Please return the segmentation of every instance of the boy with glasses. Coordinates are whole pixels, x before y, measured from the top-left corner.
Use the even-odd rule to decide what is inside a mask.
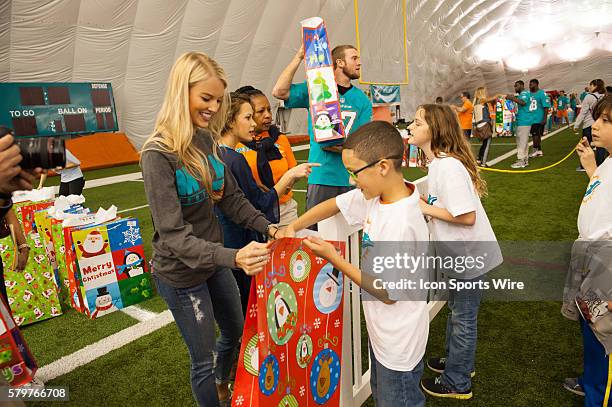
[[[304,242],[315,254],[327,260],[337,269],[366,291],[362,297],[364,312],[370,343],[372,395],[377,406],[425,406],[425,398],[419,386],[424,366],[423,361],[428,334],[429,318],[425,299],[415,298],[405,290],[388,290],[380,286],[369,272],[369,266],[376,257],[372,254],[398,247],[404,253],[420,256],[429,239],[429,233],[419,205],[420,197],[414,185],[404,180],[401,168],[404,145],[400,133],[390,124],[379,120],[364,125],[348,137],[342,149],[342,159],[351,183],[355,189],[318,204],[288,226],[284,236],[294,236],[296,232],[340,212],[349,224],[363,227],[361,271],[339,255],[331,244],[318,238],[310,237]],[[392,275],[396,278],[408,278],[414,280],[423,270],[408,271],[397,265],[391,265],[378,277]]]

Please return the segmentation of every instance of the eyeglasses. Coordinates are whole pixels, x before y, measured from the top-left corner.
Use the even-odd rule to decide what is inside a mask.
[[[404,157],[397,155],[393,155],[395,156],[391,156],[382,158],[370,163],[363,167],[357,170],[353,171],[347,169],[348,175],[356,181],[358,177],[357,177],[360,172],[377,164],[381,161],[385,159],[401,159]]]

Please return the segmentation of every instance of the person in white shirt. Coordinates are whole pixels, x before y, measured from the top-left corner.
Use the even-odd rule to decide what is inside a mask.
[[[585,406],[597,406],[606,405],[609,398],[612,367],[610,356],[612,349],[612,335],[609,330],[612,323],[612,201],[612,159],[609,154],[612,150],[612,95],[602,96],[592,110],[592,143],[599,150],[605,150],[606,159],[597,167],[595,154],[586,136],[576,147],[582,166],[589,177],[589,183],[581,203],[577,222],[579,236],[572,249],[572,260],[564,297],[563,315],[574,320],[579,320],[583,339],[584,371],[581,377],[565,379],[563,386],[571,392],[585,396]],[[576,282],[572,288],[572,281]]]
[[[60,174],[61,179],[59,193],[60,196],[77,195],[81,195],[84,187],[85,182],[83,174],[80,167],[81,162],[70,150],[66,149],[66,168],[55,171]]]
[[[415,186],[405,181],[401,169],[404,147],[401,135],[389,122],[376,121],[364,125],[349,136],[343,147],[342,159],[355,189],[318,204],[288,226],[284,236],[294,236],[296,232],[340,212],[350,225],[363,227],[361,270],[352,265],[338,254],[331,244],[311,236],[303,243],[317,255],[327,260],[338,270],[365,290],[362,303],[370,342],[372,396],[377,406],[425,406],[425,398],[419,386],[424,366],[423,361],[428,335],[429,320],[426,298],[407,299],[405,290],[380,288],[383,279],[375,278],[376,269],[368,270],[366,265],[374,263],[371,253],[378,253],[399,248],[410,256],[418,255],[425,250],[429,239],[427,226],[419,207],[420,198]],[[413,274],[397,266],[390,266],[386,275],[414,279],[424,276],[420,269]]]
[[[422,379],[421,385],[425,392],[436,397],[467,399],[472,398],[471,375],[474,370],[477,335],[477,319],[482,293],[482,276],[503,262],[501,251],[480,199],[486,192],[486,184],[481,178],[469,143],[462,134],[457,117],[447,105],[426,104],[418,108],[413,123],[408,127],[411,134],[408,142],[419,147],[429,163],[428,174],[428,200],[420,202],[423,214],[430,219],[432,236],[437,256],[451,255],[455,259],[481,258],[486,259],[470,268],[456,265],[453,269],[442,270],[449,279],[448,305],[450,310],[446,335],[446,358],[430,358],[426,364],[431,370],[443,374],[439,377]],[[451,278],[474,285],[472,289],[454,289],[450,284]]]

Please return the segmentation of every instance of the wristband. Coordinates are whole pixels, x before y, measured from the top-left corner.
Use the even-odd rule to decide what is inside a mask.
[[[12,195],[10,194],[0,193],[0,209],[7,209],[11,208],[12,204]],[[4,203],[4,204],[1,203],[5,202]]]
[[[22,243],[24,244],[20,244],[18,247],[19,252],[20,251],[25,248],[28,248],[29,250],[29,245],[26,243]]]

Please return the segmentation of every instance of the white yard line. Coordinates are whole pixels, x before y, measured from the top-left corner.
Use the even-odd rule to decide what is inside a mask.
[[[293,147],[292,146],[292,151],[302,151],[311,149],[309,144],[303,144],[305,145],[301,145]]]
[[[132,305],[125,308],[119,310],[140,322],[149,320],[155,318],[158,314],[154,312],[146,310],[135,305]]]
[[[118,213],[118,214],[140,209],[150,207],[148,206],[150,205],[146,204],[144,205],[143,205],[131,208],[125,209],[116,212]]]
[[[36,376],[40,381],[47,382],[58,377],[64,375],[101,357],[115,350],[155,331],[169,324],[174,321],[172,315],[168,309],[153,318],[138,323],[109,336],[99,341],[89,345],[69,355],[63,357],[49,364],[42,367],[37,371]]]

